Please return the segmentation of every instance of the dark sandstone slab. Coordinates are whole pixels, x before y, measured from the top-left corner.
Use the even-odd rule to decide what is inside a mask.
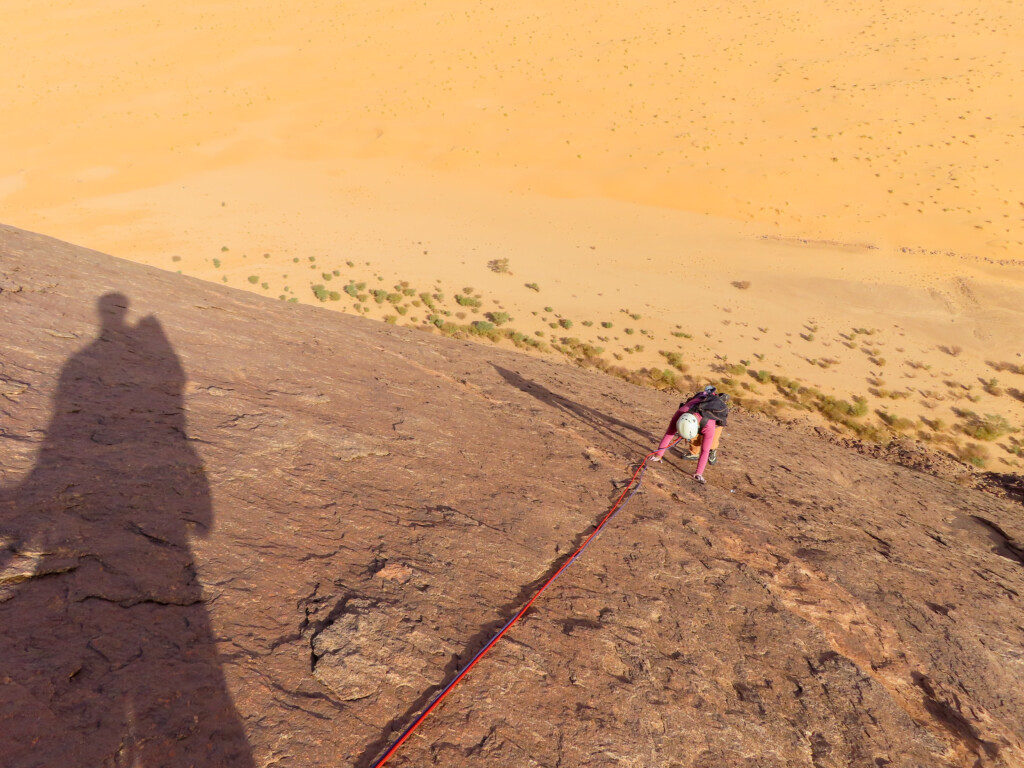
[[[678,399],[553,362],[256,297],[0,226],[0,536],[0,752],[5,766],[189,765],[366,766],[429,697],[506,619],[603,514],[634,463],[655,444]],[[390,763],[395,766],[1008,766],[1024,764],[1024,645],[1021,505],[737,414],[706,488],[693,484],[687,463],[674,459],[648,471],[642,492]]]

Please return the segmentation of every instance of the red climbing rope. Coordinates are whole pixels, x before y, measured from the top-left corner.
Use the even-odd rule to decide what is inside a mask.
[[[638,489],[648,462],[656,452],[652,452],[646,455],[609,511],[592,532],[565,562],[536,592],[531,598],[512,618],[473,658],[433,700],[429,705],[406,729],[401,736],[370,768],[380,768],[396,753],[401,746],[476,664],[527,611],[552,582],[556,580],[577,558],[623,505]],[[679,437],[672,444],[678,443]]]

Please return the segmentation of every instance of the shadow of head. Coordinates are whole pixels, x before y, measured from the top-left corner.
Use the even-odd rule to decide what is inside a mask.
[[[97,303],[97,310],[101,324],[105,327],[114,326],[119,328],[124,326],[130,302],[126,295],[116,292],[111,292],[100,297]]]

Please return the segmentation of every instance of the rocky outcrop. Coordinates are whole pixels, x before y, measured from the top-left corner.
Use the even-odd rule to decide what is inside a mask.
[[[132,264],[10,228],[0,228],[0,309],[5,335],[0,371],[0,748],[6,766],[367,766],[457,669],[500,627],[602,516],[636,462],[655,444],[678,399],[553,362],[280,302]],[[1020,504],[741,415],[731,419],[719,462],[701,487],[678,456],[648,470],[641,492],[388,764],[456,766],[1011,766],[1024,764],[1024,628],[1022,621],[1024,515]]]

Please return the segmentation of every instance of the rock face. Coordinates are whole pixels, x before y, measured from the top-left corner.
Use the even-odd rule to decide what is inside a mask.
[[[441,686],[498,629],[602,516],[635,463],[655,445],[678,399],[548,361],[274,301],[136,265],[0,226],[0,546],[0,755],[4,766],[368,766]],[[641,492],[397,754],[388,766],[660,766],[1024,766],[1024,510],[1020,505],[737,413],[705,487],[691,481],[692,466],[676,457],[648,470]]]

